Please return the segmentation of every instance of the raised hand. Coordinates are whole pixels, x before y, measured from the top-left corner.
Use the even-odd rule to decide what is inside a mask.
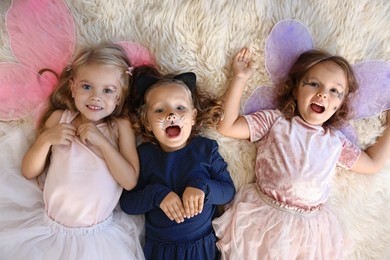
[[[250,51],[248,48],[244,48],[236,54],[233,61],[233,68],[234,76],[239,77],[241,77],[247,80],[248,79],[252,76],[253,68],[253,62]]]
[[[169,219],[173,221],[174,219],[177,223],[181,223],[184,221],[185,213],[183,205],[181,200],[179,196],[174,192],[170,192],[163,200],[160,204],[160,207]]]
[[[202,212],[204,204],[205,193],[201,190],[193,187],[187,187],[184,191],[182,198],[182,200],[184,207],[186,218],[188,218],[193,217]]]

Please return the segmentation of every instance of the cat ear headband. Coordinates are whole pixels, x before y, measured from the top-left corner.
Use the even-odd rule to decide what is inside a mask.
[[[64,1],[41,0],[37,1],[13,0],[5,19],[6,27],[8,32],[11,51],[18,62],[0,62],[0,120],[6,121],[17,120],[32,115],[35,127],[47,104],[46,99],[52,93],[58,80],[52,73],[39,74],[40,69],[49,68],[60,76],[62,69],[69,64],[74,52],[76,38],[74,21],[70,11]],[[155,60],[148,50],[138,44],[125,41],[115,42],[123,48],[134,67],[148,64],[154,66]]]
[[[138,95],[142,101],[146,92],[151,86],[155,84],[161,80],[167,78],[156,78],[151,76],[141,75],[135,80],[135,83],[137,90]],[[179,80],[183,82],[189,89],[192,93],[195,90],[197,77],[196,79],[196,74],[192,72],[187,72],[174,76],[173,79],[175,80]]]
[[[272,81],[275,85],[285,79],[291,67],[300,54],[314,48],[312,37],[307,27],[302,23],[291,19],[280,21],[273,27],[269,36],[266,41],[265,52],[265,66],[269,74]],[[359,84],[359,88],[357,92],[352,94],[351,103],[353,110],[353,120],[374,116],[386,110],[390,109],[390,62],[374,60],[369,60],[352,65],[354,72]],[[275,86],[259,86],[253,92],[244,104],[243,114],[248,114],[259,110],[268,109],[276,109],[276,104],[277,90]],[[357,136],[353,127],[349,125],[340,131],[352,141],[357,144]]]

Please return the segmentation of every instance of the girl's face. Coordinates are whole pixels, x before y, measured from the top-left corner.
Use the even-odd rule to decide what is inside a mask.
[[[296,93],[299,115],[308,123],[314,125],[321,125],[329,119],[337,110],[343,102],[347,87],[347,80],[345,72],[335,63],[331,61],[326,61],[318,64],[311,68],[299,84]]]
[[[81,123],[93,122],[96,124],[100,123],[103,119],[112,114],[118,104],[122,93],[121,72],[117,69],[98,64],[90,64],[81,70],[75,78],[69,82],[70,84],[75,104],[81,115]]]
[[[147,122],[144,122],[145,126],[148,131],[151,131],[158,141],[162,150],[169,152],[179,150],[185,146],[191,133],[192,127],[196,121],[197,110],[193,108],[193,104],[191,94],[185,86],[173,82],[159,86],[150,90],[145,98],[147,109],[146,114]]]

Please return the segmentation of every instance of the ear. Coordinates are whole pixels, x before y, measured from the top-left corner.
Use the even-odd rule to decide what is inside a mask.
[[[193,109],[192,118],[192,126],[195,125],[197,116],[197,110],[195,109]]]
[[[150,124],[148,120],[146,119],[147,120],[142,120],[142,124],[143,124],[147,131],[152,132],[152,129]]]

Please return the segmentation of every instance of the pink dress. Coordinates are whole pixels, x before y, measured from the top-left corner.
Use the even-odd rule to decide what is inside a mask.
[[[290,121],[285,119],[278,110],[266,110],[245,116],[249,126],[251,142],[259,141],[258,145],[256,163],[256,183],[244,185],[239,191],[222,216],[213,221],[213,226],[219,239],[217,245],[221,251],[223,259],[342,259],[348,252],[348,247],[344,240],[343,231],[335,215],[326,205],[330,192],[332,179],[336,165],[349,168],[354,164],[362,151],[337,131],[310,125],[299,117],[295,117]]]
[[[112,176],[98,149],[90,145],[84,145],[78,137],[70,145],[56,145],[52,147],[52,153],[43,192],[39,189],[34,181],[27,180],[21,176],[20,168],[1,174],[2,182],[0,188],[0,209],[2,213],[0,217],[0,259],[144,259],[141,243],[143,232],[143,216],[129,216],[120,210],[118,203],[122,188]],[[117,148],[118,132],[114,123],[111,135],[106,123],[96,125],[106,138]],[[63,113],[60,123],[69,123],[78,115],[68,110]]]

